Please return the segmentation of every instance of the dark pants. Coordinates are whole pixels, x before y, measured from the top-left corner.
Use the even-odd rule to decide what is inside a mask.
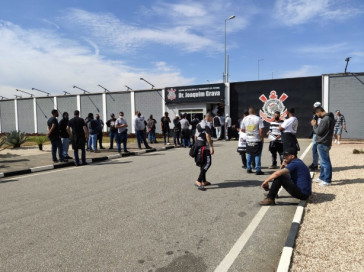
[[[169,144],[169,132],[171,131],[167,130],[163,130],[162,133],[163,133],[164,143],[165,145],[168,141]]]
[[[99,143],[99,147],[102,148],[103,147],[102,144],[103,136],[102,132],[101,132],[97,134],[97,139]]]
[[[125,153],[127,150],[127,133],[120,133],[118,134],[117,147],[117,151],[120,152],[121,152],[121,143],[123,143],[123,149]]]
[[[274,199],[275,199],[281,186],[293,197],[301,200],[305,200],[309,197],[308,196],[303,194],[299,188],[293,183],[289,174],[285,174],[275,179],[274,179],[270,188],[267,198]]]
[[[298,142],[296,138],[296,135],[292,133],[283,133],[281,134],[283,146],[283,151],[287,151],[286,150],[291,148],[296,150],[296,152],[300,150],[299,147]]]
[[[229,127],[227,129],[227,139],[230,140],[232,136],[232,129],[233,128]]]
[[[143,142],[146,148],[149,148],[149,146],[146,140],[146,134],[145,130],[137,130],[136,133],[137,140],[138,146],[138,148],[141,148],[141,143]]]
[[[210,150],[205,150],[204,153],[203,163],[200,167],[200,173],[198,178],[197,181],[202,182],[206,182],[206,173],[210,167],[211,165],[211,157]]]
[[[176,145],[180,145],[180,131],[174,131],[173,136],[174,140],[174,144]]]
[[[53,161],[57,161],[57,155],[56,157],[57,150],[58,148],[58,151],[59,159],[62,160],[64,159],[63,152],[63,147],[62,142],[60,138],[52,140],[51,141],[51,147],[52,159]]]
[[[271,140],[269,147],[269,151],[271,152],[272,158],[272,165],[277,165],[277,153],[278,153],[280,157],[280,161],[282,165],[283,157],[282,153],[283,151],[283,146],[282,142],[272,141]]]
[[[74,154],[75,164],[78,165],[80,164],[78,151],[80,150],[76,148],[75,150],[74,148]],[[82,148],[81,151],[81,156],[82,164],[86,164],[86,153],[85,148]]]
[[[115,138],[115,142],[116,140],[117,142],[118,132],[112,132],[111,130],[109,134],[110,138],[110,149],[114,148],[113,147],[113,143]]]

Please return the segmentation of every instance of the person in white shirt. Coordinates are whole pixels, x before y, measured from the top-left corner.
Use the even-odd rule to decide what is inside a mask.
[[[298,125],[298,119],[294,116],[295,110],[294,108],[291,108],[287,110],[288,114],[288,119],[285,120],[279,127],[279,129],[282,133],[281,138],[282,136],[283,150],[284,152],[290,148],[296,149],[296,154],[300,149],[296,136]]]
[[[261,171],[261,157],[263,145],[264,137],[263,131],[264,125],[262,119],[255,114],[256,112],[254,108],[250,107],[248,111],[249,115],[244,118],[241,123],[241,131],[247,134],[246,138],[247,144],[246,151],[248,155],[247,158],[247,173],[252,173],[251,167],[252,161],[252,157],[254,156],[256,166],[255,164],[256,175],[262,175],[265,173]]]
[[[146,132],[145,128],[146,128],[145,124],[144,117],[142,117],[140,112],[136,110],[134,120],[134,124],[135,132],[137,139],[138,148],[141,149],[141,143],[143,142],[145,146],[146,149],[151,149],[151,148],[146,141]]]
[[[225,123],[225,129],[226,135],[225,139],[228,140],[232,139],[231,138],[231,128],[232,124],[231,123],[232,121],[229,115],[230,114],[226,114]]]

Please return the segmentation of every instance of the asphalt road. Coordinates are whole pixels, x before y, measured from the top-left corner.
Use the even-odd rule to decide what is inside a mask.
[[[286,195],[278,199],[276,206],[262,209],[257,203],[264,198],[260,185],[266,176],[249,175],[241,166],[241,159],[236,151],[237,142],[216,142],[211,167],[206,176],[213,185],[203,193],[194,186],[199,170],[188,155],[188,149],[178,149],[129,157],[83,167],[73,167],[2,180],[0,186],[0,271],[153,271],[157,272],[172,271],[220,271],[274,271],[277,266],[298,201]],[[265,142],[263,157],[263,172],[272,173],[267,168],[270,164],[270,155]],[[301,140],[301,154],[309,144],[310,140]],[[311,152],[303,160],[309,165],[311,158]],[[259,222],[252,228],[253,222]]]

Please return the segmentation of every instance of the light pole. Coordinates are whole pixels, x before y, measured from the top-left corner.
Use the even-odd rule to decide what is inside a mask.
[[[16,90],[16,91],[30,95],[32,97],[34,97],[34,95],[30,93],[17,89]]]
[[[344,60],[346,61],[346,65],[344,73],[346,74],[347,72],[348,63],[349,63],[351,57],[348,57]]]
[[[127,91],[133,90],[133,89],[126,85],[125,86],[127,89]]]
[[[226,83],[228,79],[227,78],[227,67],[226,50],[226,23],[227,21],[235,18],[237,16],[234,15],[230,16],[231,17],[225,19],[225,23],[224,40],[224,67],[223,82]]]
[[[104,92],[110,92],[108,89],[99,84],[98,86],[102,88],[103,90],[104,88]]]
[[[263,59],[258,59],[258,80],[260,80],[260,62],[265,60]]]
[[[83,89],[79,87],[74,85],[73,88],[76,88],[84,92],[84,94],[89,93],[90,93],[90,92]]]
[[[36,90],[36,91],[44,93],[48,96],[50,95],[50,93],[40,90],[36,88],[32,88],[32,90]]]
[[[143,78],[140,78],[140,80],[144,81],[150,85],[152,86],[152,88],[153,90],[155,86]]]

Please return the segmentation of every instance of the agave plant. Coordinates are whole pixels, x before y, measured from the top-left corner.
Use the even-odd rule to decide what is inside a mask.
[[[14,148],[21,147],[19,146],[28,140],[28,137],[24,135],[26,134],[19,131],[10,131],[12,132],[8,133],[5,140],[7,144],[14,147]]]
[[[1,138],[0,141],[0,148],[5,144],[6,140],[6,138]]]

